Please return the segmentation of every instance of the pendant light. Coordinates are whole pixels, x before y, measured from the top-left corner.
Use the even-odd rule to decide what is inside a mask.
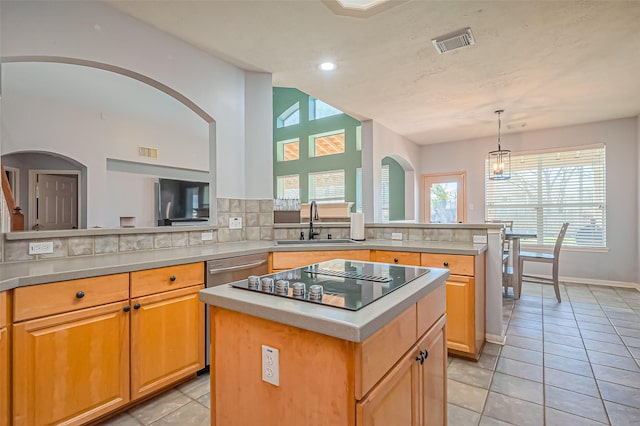
[[[489,169],[489,179],[494,180],[503,180],[510,179],[511,175],[511,151],[501,149],[501,115],[505,110],[498,110],[494,112],[498,115],[498,149],[488,153]]]

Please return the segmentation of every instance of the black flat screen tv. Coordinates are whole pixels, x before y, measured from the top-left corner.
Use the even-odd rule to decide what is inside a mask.
[[[175,222],[200,222],[207,221],[209,217],[209,182],[203,182],[167,179],[161,178],[159,181],[159,188],[158,225],[170,225]]]

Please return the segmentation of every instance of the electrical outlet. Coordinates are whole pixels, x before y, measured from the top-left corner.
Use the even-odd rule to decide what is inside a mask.
[[[270,383],[276,386],[279,386],[279,350],[262,344],[262,380],[268,383]]]
[[[486,244],[487,242],[487,236],[485,235],[473,235],[473,243],[478,244]]]
[[[213,240],[213,232],[202,232],[201,237],[202,241],[209,241]]]
[[[242,229],[242,218],[240,217],[230,217],[229,220],[229,229]]]
[[[50,242],[35,242],[29,243],[29,253],[30,255],[37,254],[44,254],[53,253],[53,242],[49,241]]]

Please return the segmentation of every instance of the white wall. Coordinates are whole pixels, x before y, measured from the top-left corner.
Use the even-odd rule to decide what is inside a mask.
[[[393,158],[401,164],[405,169],[409,168],[414,171],[420,170],[420,147],[414,143],[390,130],[377,122],[369,120],[362,123],[362,156],[363,182],[372,182],[374,185],[363,185],[363,209],[366,222],[380,222],[382,209],[381,194],[381,160],[388,156]],[[418,218],[418,173],[410,172],[405,174],[406,197],[405,206],[406,215],[410,218]]]
[[[267,73],[245,72],[245,105],[250,107],[246,108],[245,125],[246,149],[245,157],[246,169],[246,199],[258,199],[273,198],[273,181],[263,178],[267,175],[273,177],[273,133],[272,129],[273,117],[273,102],[272,75]]]
[[[638,177],[637,182],[637,186],[636,188],[640,189],[640,115],[638,115],[636,120],[637,124],[636,137],[637,135],[637,149],[638,155],[636,168]],[[640,265],[640,197],[639,195],[637,202],[637,210],[638,214],[637,218],[638,226],[638,231],[636,239],[637,243],[637,251],[638,255],[636,264]],[[638,273],[636,278],[636,282],[640,283],[640,267],[638,265]]]
[[[590,280],[602,280],[610,282],[638,283],[638,267],[639,251],[638,241],[639,223],[638,177],[639,153],[638,118],[630,118],[515,134],[507,134],[502,136],[502,146],[514,153],[548,148],[605,143],[607,155],[607,230],[608,248],[606,252],[589,251],[585,249],[562,249],[560,276],[569,279],[574,277],[586,282]],[[495,138],[483,138],[442,144],[424,146],[421,150],[421,173],[436,173],[467,170],[467,181],[468,223],[480,223],[484,222],[484,163],[487,152],[495,148]],[[538,268],[527,269],[527,273],[550,273],[541,263]]]
[[[211,151],[210,157],[216,158],[217,195],[221,197],[245,198],[247,190],[245,181],[247,159],[253,159],[253,151],[245,151],[245,109],[252,109],[255,105],[245,104],[245,72],[227,63],[123,14],[108,6],[97,2],[72,2],[2,1],[0,19],[0,47],[3,56],[60,56],[100,62],[125,68],[157,80],[184,95],[216,120],[216,145]],[[103,208],[98,202],[89,200],[89,226],[103,224],[99,211]],[[90,183],[92,192],[99,194],[108,191],[106,173],[94,176]],[[251,180],[272,182],[271,169],[251,170]],[[254,82],[255,88],[267,84],[271,91],[270,79],[263,78]],[[265,102],[264,97],[252,97],[250,102]],[[259,106],[260,114],[266,114],[269,107]],[[271,115],[269,117],[267,134],[271,135]],[[239,179],[220,178],[236,175],[243,177]],[[251,121],[259,121],[254,115]]]

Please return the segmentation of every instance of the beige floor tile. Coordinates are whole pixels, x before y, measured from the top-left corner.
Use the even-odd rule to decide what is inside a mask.
[[[140,426],[141,424],[134,417],[127,413],[122,413],[122,414],[99,423],[102,426]]]
[[[185,426],[189,425],[198,426],[210,426],[210,421],[209,410],[197,402],[193,401],[179,408],[170,414],[153,423],[152,426],[173,425]]]
[[[478,367],[474,362],[458,359],[454,359],[447,369],[448,378],[460,382],[479,387],[484,389],[488,389],[493,376],[493,371],[488,369]]]
[[[640,389],[640,373],[601,365],[592,364],[592,368],[596,379],[599,381],[605,381]]]
[[[173,389],[165,393],[129,410],[129,413],[143,425],[148,425],[176,410],[191,401],[186,395],[174,389]]]
[[[545,426],[595,426],[607,424],[599,422],[580,416],[568,413],[548,407],[545,410]]]
[[[476,412],[482,412],[488,392],[488,390],[451,380],[448,380],[447,384],[448,402]]]
[[[545,384],[565,389],[599,398],[600,395],[594,378],[575,374],[558,370],[547,368],[545,371]]]
[[[569,336],[545,331],[544,335],[544,339],[545,343],[553,343],[562,344],[579,348],[585,348],[583,343],[582,338],[574,336]]]
[[[489,392],[486,405],[483,415],[505,422],[521,426],[542,426],[544,422],[543,406],[519,399],[493,392]]]
[[[481,416],[481,414],[453,404],[448,404],[448,413],[447,417],[448,425],[455,426],[478,426]]]
[[[542,352],[543,345],[541,340],[524,337],[511,334],[508,333],[506,337],[506,344],[510,346],[518,347],[537,351]]]
[[[640,389],[621,385],[604,381],[598,381],[598,386],[603,399],[607,401],[611,401],[620,404],[629,406],[635,408],[640,409]]]
[[[620,369],[628,370],[633,371],[640,372],[640,368],[635,360],[630,356],[621,356],[594,351],[588,350],[588,355],[590,360],[592,364],[596,364],[603,365]]]
[[[208,408],[210,408],[210,392],[199,397],[196,401]]]
[[[591,377],[593,374],[589,362],[574,360],[576,359],[567,358],[560,355],[546,354],[544,356],[544,363],[545,367],[549,367],[554,369],[573,373]]]
[[[532,364],[524,362],[503,357],[501,357],[498,361],[496,372],[500,372],[506,374],[542,383],[543,379],[543,370],[542,366]]]
[[[505,345],[502,350],[501,357],[512,359],[537,365],[542,365],[543,354],[542,352],[521,348]]]
[[[640,417],[640,409],[633,408],[628,406],[617,404],[609,401],[605,401],[604,403],[612,426],[621,426],[638,425]]]
[[[512,425],[514,424],[506,422],[487,416],[482,415],[479,426],[507,426]]]
[[[606,413],[601,399],[559,388],[547,385],[545,388],[545,404],[546,406],[593,420],[605,423],[608,421]]]
[[[206,374],[197,377],[190,381],[179,386],[177,389],[191,398],[196,399],[205,394],[209,392],[209,382],[210,376]]]
[[[490,390],[494,392],[542,405],[544,400],[543,393],[543,387],[542,383],[500,373],[495,373]]]

